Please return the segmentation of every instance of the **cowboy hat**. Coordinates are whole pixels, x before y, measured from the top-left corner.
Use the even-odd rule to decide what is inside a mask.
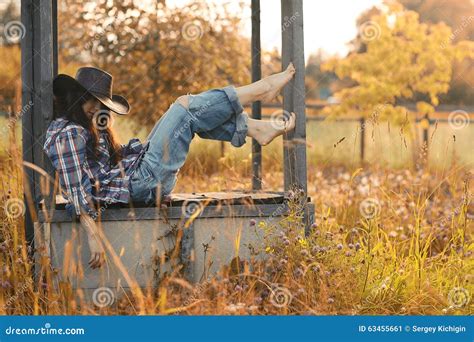
[[[63,94],[65,90],[77,87],[85,92],[88,92],[110,110],[118,114],[124,115],[129,113],[130,109],[130,105],[126,99],[120,95],[112,94],[113,79],[112,75],[101,69],[93,67],[82,67],[77,70],[75,78],[65,74],[60,74],[53,79],[53,92],[55,95],[59,95]]]

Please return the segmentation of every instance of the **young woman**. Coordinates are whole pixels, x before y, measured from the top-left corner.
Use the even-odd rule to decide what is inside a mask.
[[[232,86],[211,90],[195,95],[185,95],[178,98],[155,125],[144,144],[135,138],[125,145],[119,145],[110,126],[111,112],[121,115],[129,114],[130,106],[125,98],[112,94],[112,76],[106,72],[97,68],[85,67],[78,70],[75,78],[62,74],[56,77],[53,84],[54,99],[54,119],[48,128],[44,149],[58,173],[63,190],[67,193],[69,204],[65,207],[71,215],[78,216],[87,233],[91,256],[89,264],[92,268],[100,267],[104,261],[104,248],[99,237],[101,233],[96,223],[102,203],[127,203],[131,201],[153,202],[171,193],[175,185],[178,172],[185,162],[191,141],[195,134],[206,139],[229,141],[236,147],[243,146],[246,136],[254,138],[262,145],[268,144],[276,137],[293,129],[295,125],[295,113],[279,123],[268,121],[250,119],[242,107],[256,101],[267,102],[274,98],[295,73],[294,65],[290,64],[286,70],[249,85],[236,88]]]

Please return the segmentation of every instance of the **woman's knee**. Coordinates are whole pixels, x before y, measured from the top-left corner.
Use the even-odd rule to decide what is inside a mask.
[[[185,109],[189,109],[189,95],[183,95],[177,98],[176,102],[182,105]]]

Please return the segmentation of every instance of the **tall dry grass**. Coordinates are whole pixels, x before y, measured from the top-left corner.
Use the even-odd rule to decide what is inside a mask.
[[[423,150],[417,167],[396,170],[373,166],[358,168],[327,165],[323,168],[309,168],[309,193],[316,206],[316,220],[310,235],[304,236],[299,194],[294,192],[290,202],[291,214],[274,225],[265,221],[248,223],[263,231],[267,237],[263,249],[254,251],[255,256],[264,253],[267,261],[237,259],[222,269],[219,276],[197,285],[190,285],[176,271],[162,279],[156,287],[142,290],[140,296],[129,292],[108,308],[99,308],[83,300],[68,282],[57,283],[54,276],[62,270],[51,268],[49,258],[42,258],[36,268],[43,270],[43,278],[32,278],[33,262],[28,249],[25,240],[21,203],[22,185],[21,155],[15,141],[11,140],[1,166],[0,194],[2,201],[0,236],[0,314],[7,314],[162,314],[385,314],[472,314],[473,272],[473,236],[471,194],[471,173],[469,168],[453,164],[448,168],[434,169],[423,162]],[[176,191],[211,190],[248,187],[249,180],[242,181],[242,175],[249,172],[248,165],[228,155],[222,157],[214,174],[208,174],[205,165],[192,169],[181,176]],[[282,172],[276,169],[264,175],[265,188],[281,189]],[[12,212],[12,204],[19,210]]]

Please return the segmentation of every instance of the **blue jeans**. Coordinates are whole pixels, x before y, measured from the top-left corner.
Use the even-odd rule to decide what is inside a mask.
[[[234,86],[229,86],[218,89],[214,89],[195,95],[189,95],[189,105],[187,109],[178,102],[173,103],[164,115],[156,124],[147,139],[149,146],[132,175],[129,184],[131,200],[151,203],[157,199],[157,190],[162,198],[171,193],[176,183],[178,172],[185,162],[191,142],[195,134],[205,139],[228,141],[235,147],[244,145],[247,132],[248,115],[243,112],[243,108],[238,98]]]

